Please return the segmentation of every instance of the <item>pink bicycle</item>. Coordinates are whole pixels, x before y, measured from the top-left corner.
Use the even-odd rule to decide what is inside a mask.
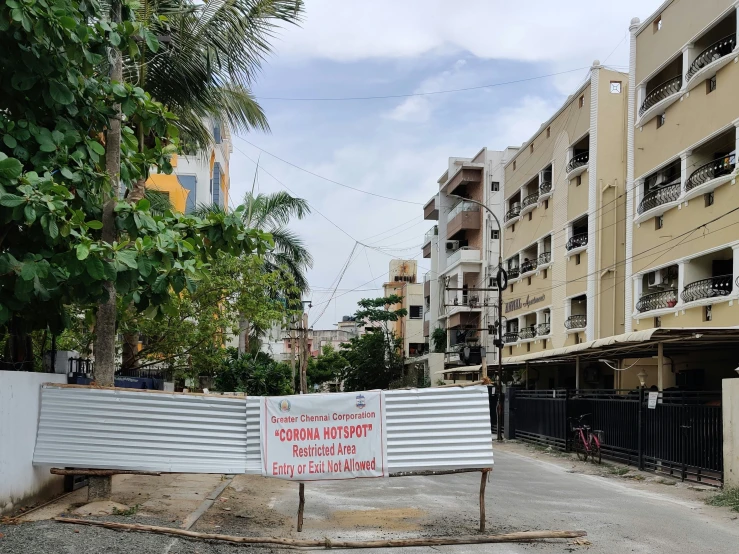
[[[584,414],[576,418],[570,418],[572,422],[573,436],[573,447],[579,460],[586,462],[589,456],[593,463],[601,464],[601,443],[600,439],[601,431],[592,431],[590,426],[583,424],[583,419],[592,414]]]

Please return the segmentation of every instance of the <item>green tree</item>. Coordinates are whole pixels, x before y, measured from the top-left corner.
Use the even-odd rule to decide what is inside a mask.
[[[447,343],[447,334],[446,330],[440,327],[438,327],[433,330],[431,336],[434,346],[434,353],[443,353],[446,351]]]
[[[342,352],[335,349],[330,345],[325,345],[322,350],[321,354],[316,358],[310,358],[308,362],[307,375],[307,382],[309,389],[314,389],[316,384],[319,386],[327,382],[341,379],[342,373],[348,365],[347,359],[343,356]]]
[[[395,334],[390,325],[408,314],[404,308],[391,309],[391,307],[401,303],[403,298],[395,294],[390,296],[371,299],[363,299],[358,302],[360,308],[355,314],[357,321],[375,329],[359,337],[352,338],[349,343],[345,344],[343,354],[349,364],[343,372],[344,388],[348,391],[389,388],[390,384],[403,376],[402,342]]]
[[[224,392],[244,392],[248,395],[269,396],[278,396],[292,394],[291,374],[290,367],[286,364],[275,361],[265,353],[259,352],[255,354],[247,353],[239,354],[235,348],[229,348],[218,372],[214,384],[215,389]]]

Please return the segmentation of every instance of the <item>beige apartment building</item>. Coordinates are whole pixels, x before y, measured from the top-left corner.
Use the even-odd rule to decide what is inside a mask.
[[[627,332],[656,328],[711,329],[733,327],[739,323],[739,226],[739,193],[737,187],[736,155],[739,139],[739,52],[737,48],[737,2],[733,0],[686,0],[665,2],[657,12],[641,24],[636,18],[631,24],[630,103],[628,127],[628,160],[625,311]],[[684,371],[703,371],[710,360],[711,370],[687,381],[720,387],[719,377],[731,377],[739,359],[725,360],[727,351],[714,350],[678,359],[671,371],[664,371],[663,386],[675,385],[676,375]]]
[[[509,279],[503,297],[504,363],[514,365],[537,353],[539,359],[556,350],[624,332],[625,229],[626,123],[628,104],[628,75],[605,68],[595,61],[586,81],[565,103],[518,151],[505,165],[504,259]],[[524,379],[542,382],[543,386],[576,386],[578,380],[572,363],[569,368],[543,367]],[[604,377],[600,386],[613,386],[613,374]]]
[[[425,351],[423,320],[423,284],[417,281],[417,260],[391,260],[389,266],[388,281],[383,285],[385,297],[397,295],[402,297],[402,302],[388,307],[392,310],[404,308],[408,314],[391,324],[391,329],[397,337],[402,339],[403,352],[404,358],[414,358],[422,355]]]

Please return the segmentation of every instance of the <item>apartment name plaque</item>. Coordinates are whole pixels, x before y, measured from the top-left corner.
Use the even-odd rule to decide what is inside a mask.
[[[529,307],[536,304],[543,302],[545,299],[545,295],[544,294],[537,296],[533,296],[527,295],[526,299],[519,298],[505,303],[505,313],[516,311],[525,307]]]

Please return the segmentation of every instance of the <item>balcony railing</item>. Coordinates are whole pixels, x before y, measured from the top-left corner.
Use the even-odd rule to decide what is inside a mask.
[[[525,327],[519,330],[518,336],[520,340],[531,339],[535,338],[537,333],[536,326],[531,326],[529,327]]]
[[[522,210],[537,203],[539,197],[539,193],[537,192],[536,192],[525,197],[522,202],[521,209]]]
[[[682,86],[682,76],[678,76],[670,79],[654,88],[646,97],[639,111],[639,115],[641,116],[652,107],[664,99],[678,92]]]
[[[509,268],[507,271],[507,275],[509,280],[517,279],[520,275],[520,270],[517,266],[513,268]]]
[[[505,221],[508,221],[517,217],[520,215],[521,207],[522,206],[518,203],[514,203],[505,215]]]
[[[425,233],[424,238],[424,244],[431,242],[433,236],[438,235],[438,226],[435,225]]]
[[[573,157],[566,166],[566,173],[569,173],[578,168],[585,165],[589,162],[589,150]]]
[[[536,332],[537,336],[545,336],[550,334],[550,323],[541,323],[536,326]]]
[[[539,188],[539,194],[542,195],[549,194],[552,190],[552,182],[550,181],[545,181],[543,182],[542,182]]]
[[[700,167],[692,173],[686,182],[686,192],[716,178],[726,175],[731,174],[734,170],[736,166],[736,152],[712,161]]]
[[[681,191],[681,184],[678,182],[668,185],[659,187],[648,192],[645,195],[638,207],[638,213],[641,214],[659,206],[667,203],[675,201],[680,197]]]
[[[572,315],[565,320],[565,327],[568,329],[576,329],[585,328],[587,323],[587,315]]]
[[[641,313],[656,310],[675,307],[678,299],[678,292],[675,288],[661,291],[644,295],[640,299],[637,303],[636,306],[637,311]]]
[[[503,335],[503,342],[506,343],[514,343],[518,341],[518,333],[516,332],[508,332]]]
[[[701,280],[688,284],[681,293],[681,297],[684,302],[691,302],[702,299],[729,295],[732,290],[732,285],[733,275],[723,275]]]
[[[526,272],[534,271],[538,266],[538,261],[539,260],[535,259],[534,260],[530,260],[522,262],[520,267],[521,269],[521,273],[528,273]]]
[[[570,251],[577,248],[585,246],[588,244],[588,233],[578,234],[573,236],[567,241],[566,246],[566,250]]]
[[[538,265],[542,265],[547,264],[551,262],[551,252],[544,252],[538,256]]]
[[[736,34],[731,34],[710,46],[699,55],[690,66],[686,74],[686,81],[690,81],[691,78],[703,68],[729,54],[732,52],[736,45]]]
[[[452,208],[447,217],[447,221],[451,221],[456,216],[463,212],[476,212],[480,210],[480,205],[470,202],[461,201]]]

